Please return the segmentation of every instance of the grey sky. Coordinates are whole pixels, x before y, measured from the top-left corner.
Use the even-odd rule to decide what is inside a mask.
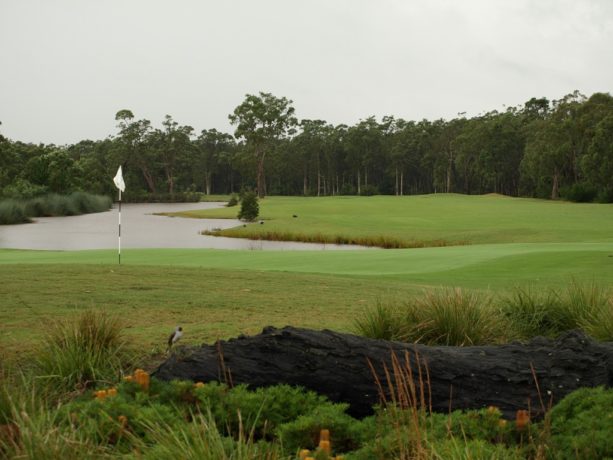
[[[298,118],[319,118],[330,122],[351,124],[369,116],[393,115],[407,119],[452,118],[462,111],[470,115],[524,102],[532,97],[558,98],[576,89],[588,95],[594,92],[611,92],[613,81],[613,0],[300,0],[172,0],[0,0],[0,132],[13,140],[64,144],[86,139],[101,139],[116,133],[114,115],[119,109],[130,108],[137,118],[149,118],[156,127],[167,113],[180,123],[193,126],[197,131],[213,128],[232,133],[227,117],[248,93],[264,91],[293,99]]]

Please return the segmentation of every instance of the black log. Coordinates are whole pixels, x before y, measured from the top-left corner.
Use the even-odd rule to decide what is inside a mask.
[[[497,346],[454,347],[420,345],[371,339],[326,330],[318,331],[286,327],[282,329],[266,327],[260,335],[239,338],[182,350],[174,354],[155,371],[154,375],[161,380],[184,379],[204,382],[214,380],[236,385],[242,383],[257,387],[283,383],[302,386],[327,396],[333,401],[350,403],[349,413],[357,417],[372,414],[372,406],[380,402],[382,387],[388,400],[390,396],[385,367],[393,378],[392,353],[403,366],[408,355],[414,382],[419,380],[418,362],[421,362],[421,379],[424,384],[427,404],[435,411],[442,412],[458,409],[476,409],[492,405],[500,408],[507,417],[513,417],[517,409],[531,409],[536,416],[551,400],[554,404],[570,392],[581,387],[613,386],[613,343],[598,343],[578,331],[571,331],[554,340],[536,338],[525,344],[515,343]],[[379,377],[380,385],[376,383],[375,374]]]

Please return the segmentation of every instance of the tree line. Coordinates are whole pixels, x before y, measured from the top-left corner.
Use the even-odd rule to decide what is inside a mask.
[[[134,201],[152,198],[172,199],[187,193],[226,194],[252,188],[260,195],[347,195],[452,193],[479,194],[488,193],[556,199],[562,197],[577,201],[613,202],[613,97],[608,93],[594,93],[589,98],[576,91],[557,100],[533,98],[522,105],[467,118],[463,113],[452,119],[410,121],[391,116],[366,118],[353,125],[333,125],[323,120],[297,119],[291,100],[266,93],[248,96],[228,117],[235,129],[233,135],[212,129],[197,132],[191,126],[179,124],[168,114],[158,128],[148,120],[138,118],[129,110],[121,110],[115,115],[116,133],[103,140],[84,140],[72,145],[29,144],[0,137],[0,192],[3,196],[28,197],[47,192],[66,193],[77,190],[110,195],[115,193],[112,179],[118,166],[122,164],[127,185],[126,197]]]

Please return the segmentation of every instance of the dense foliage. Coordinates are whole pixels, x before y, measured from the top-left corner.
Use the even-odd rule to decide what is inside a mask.
[[[86,140],[67,146],[25,144],[0,137],[0,194],[6,197],[26,197],[44,192],[66,193],[79,189],[101,194],[115,193],[111,180],[118,165],[123,164],[128,189],[124,199],[146,200],[151,194],[165,200],[187,192],[227,194],[246,188],[257,189],[259,194],[307,195],[370,194],[411,194],[441,192],[456,192],[470,194],[497,193],[579,201],[613,201],[613,97],[607,93],[596,93],[588,97],[576,92],[554,101],[532,98],[522,106],[508,108],[504,112],[492,111],[470,118],[460,115],[456,119],[409,121],[388,116],[379,121],[371,116],[351,126],[330,124],[321,120],[302,120],[298,125],[290,100],[265,93],[247,96],[229,117],[236,126],[235,136],[206,128],[199,133],[167,116],[158,129],[149,120],[137,119],[129,109],[116,113],[118,131],[114,137],[96,141]]]

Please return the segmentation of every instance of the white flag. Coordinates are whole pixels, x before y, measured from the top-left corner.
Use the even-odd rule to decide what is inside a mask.
[[[116,176],[113,179],[114,183],[117,188],[123,192],[125,191],[125,185],[122,174],[122,166],[119,166]]]

